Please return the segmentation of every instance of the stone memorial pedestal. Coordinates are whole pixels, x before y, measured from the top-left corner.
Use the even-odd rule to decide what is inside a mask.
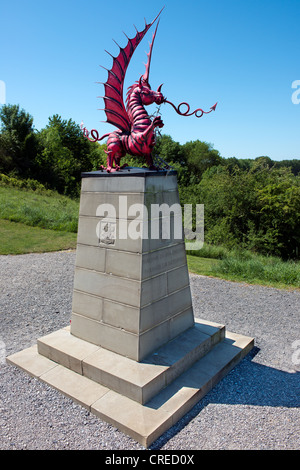
[[[131,168],[114,173],[98,172],[83,173],[82,178],[71,325],[37,340],[36,345],[6,358],[8,362],[21,368],[57,389],[147,447],[185,414],[227,373],[253,348],[253,338],[227,332],[225,326],[194,318],[181,220],[176,172]]]

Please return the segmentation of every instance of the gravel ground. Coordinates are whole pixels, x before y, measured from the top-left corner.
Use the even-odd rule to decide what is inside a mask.
[[[182,419],[151,446],[153,450],[247,450],[298,450],[300,441],[300,373],[300,321],[300,292],[275,289],[230,282],[191,274],[191,286],[195,313],[197,317],[226,324],[227,330],[255,337],[255,349]],[[56,449],[143,450],[139,444],[48,386],[30,377],[20,370],[5,363],[4,357],[34,344],[39,337],[66,326],[70,321],[75,252],[60,252],[14,256],[0,256],[0,313],[1,317],[0,348],[0,449],[27,449],[52,450]]]

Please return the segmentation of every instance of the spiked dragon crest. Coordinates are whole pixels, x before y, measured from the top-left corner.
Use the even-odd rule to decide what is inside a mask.
[[[128,41],[126,47],[122,48],[114,41],[120,49],[119,53],[117,57],[112,56],[109,52],[105,51],[113,58],[113,64],[110,70],[106,69],[108,73],[108,79],[104,84],[105,93],[104,100],[105,106],[104,110],[107,118],[107,122],[117,127],[121,130],[129,133],[131,129],[131,122],[124,105],[123,98],[123,89],[126,72],[131,59],[135,50],[147,32],[157,19],[161,12],[160,12],[154,20],[148,25],[145,20],[145,28],[139,32],[136,28],[136,33],[135,37],[131,39],[124,33]],[[157,26],[156,28],[148,55],[145,74],[140,79],[139,85],[142,83],[149,86],[149,76],[150,66],[153,44],[157,29]]]

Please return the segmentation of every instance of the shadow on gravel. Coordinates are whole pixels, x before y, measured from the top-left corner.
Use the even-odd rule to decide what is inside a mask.
[[[179,432],[209,404],[248,405],[266,407],[277,407],[298,408],[300,405],[300,372],[287,372],[260,364],[253,361],[253,359],[260,350],[255,346],[250,353],[202,399],[193,407],[194,408],[150,446],[150,450],[160,449],[164,445]]]

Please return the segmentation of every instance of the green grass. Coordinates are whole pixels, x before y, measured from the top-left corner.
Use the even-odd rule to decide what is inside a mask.
[[[0,255],[58,251],[76,248],[79,202],[61,195],[53,191],[45,190],[41,187],[36,190],[13,187],[2,183],[0,190]]]
[[[284,261],[275,258],[261,257],[259,256],[257,259],[241,260],[235,257],[229,257],[221,261],[214,273],[225,278],[225,279],[229,279],[248,282],[248,283],[287,288],[300,288],[300,263]]]
[[[251,284],[258,284],[280,288],[295,289],[300,289],[300,263],[292,261],[284,261],[279,258],[259,255],[246,250],[233,250],[231,251],[221,247],[210,247],[204,244],[203,249],[194,252],[189,251],[187,255],[189,270],[197,274],[207,275],[229,280],[233,281],[244,282]]]
[[[214,265],[215,265],[220,262],[219,260],[208,258],[204,258],[187,254],[187,259],[188,267],[189,271],[198,274],[209,276],[213,276],[214,270]]]
[[[19,222],[29,226],[47,229],[77,233],[79,202],[53,192],[45,191],[44,193],[4,186],[0,186],[0,219],[4,219],[15,222]]]
[[[37,227],[33,227],[23,224],[0,219],[0,255],[11,255],[57,251],[77,248],[76,247],[77,234],[63,231],[56,231]]]

